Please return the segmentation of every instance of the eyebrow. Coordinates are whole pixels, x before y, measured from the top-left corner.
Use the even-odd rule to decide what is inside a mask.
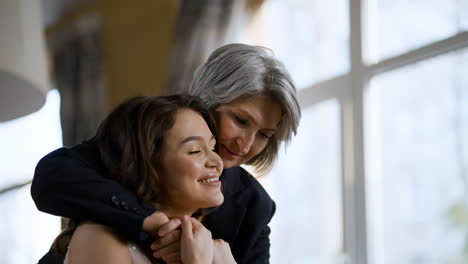
[[[203,141],[204,138],[200,136],[191,136],[189,137],[188,137],[183,140],[178,144],[181,145],[182,145],[188,142],[193,141]],[[210,140],[210,141],[215,140],[215,138],[213,134]]]

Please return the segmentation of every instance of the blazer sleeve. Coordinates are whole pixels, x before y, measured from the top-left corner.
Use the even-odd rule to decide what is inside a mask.
[[[94,221],[114,228],[128,239],[139,241],[146,240],[150,236],[142,231],[143,219],[155,210],[147,205],[140,203],[135,195],[130,192],[117,182],[109,178],[103,177],[99,171],[99,154],[96,143],[91,140],[70,148],[60,148],[42,158],[37,165],[31,187],[31,195],[38,209],[43,212],[74,219]]]
[[[244,259],[243,263],[266,264],[270,264],[270,241],[269,237],[270,233],[270,228],[268,225],[274,214],[276,206],[274,202],[270,199],[271,203],[266,207],[269,209],[262,208],[258,208],[258,210],[262,210],[266,213],[263,217],[258,223],[256,230],[252,230],[252,234],[251,239],[247,253]],[[258,211],[254,214],[258,217]]]
[[[264,226],[260,233],[259,234],[255,242],[252,247],[245,263],[267,264],[270,263],[270,239],[269,241],[270,230],[269,226]]]
[[[239,177],[244,180],[246,188],[243,197],[249,200],[240,202],[240,203],[247,207],[246,208],[244,219],[239,229],[238,237],[235,244],[238,263],[259,264],[266,264],[270,263],[270,241],[269,237],[270,233],[270,229],[269,224],[276,211],[276,204],[256,179],[249,174],[247,177]]]

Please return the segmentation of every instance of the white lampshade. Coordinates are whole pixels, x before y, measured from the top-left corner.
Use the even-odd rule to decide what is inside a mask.
[[[48,72],[43,34],[43,27],[40,8],[40,0],[0,0],[0,122],[17,118],[31,113],[41,108],[45,102],[46,93],[49,89]]]

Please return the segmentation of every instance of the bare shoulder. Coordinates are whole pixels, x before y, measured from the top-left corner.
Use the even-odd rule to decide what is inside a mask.
[[[132,261],[126,240],[120,237],[108,227],[91,222],[83,222],[78,227],[72,237],[68,251],[68,263],[73,264],[86,263],[84,264],[105,263],[110,263],[123,264],[132,263]]]

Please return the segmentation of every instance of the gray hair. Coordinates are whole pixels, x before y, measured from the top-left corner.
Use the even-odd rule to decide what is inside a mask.
[[[270,170],[277,156],[281,143],[290,141],[293,133],[296,134],[301,114],[300,107],[296,98],[296,89],[289,74],[282,63],[272,55],[272,51],[266,48],[241,44],[228,44],[217,49],[210,55],[207,61],[196,70],[194,78],[187,92],[191,95],[198,96],[212,110],[220,105],[244,98],[266,95],[276,101],[282,108],[282,116],[276,132],[261,152],[245,164],[252,165],[256,173],[263,175]]]

